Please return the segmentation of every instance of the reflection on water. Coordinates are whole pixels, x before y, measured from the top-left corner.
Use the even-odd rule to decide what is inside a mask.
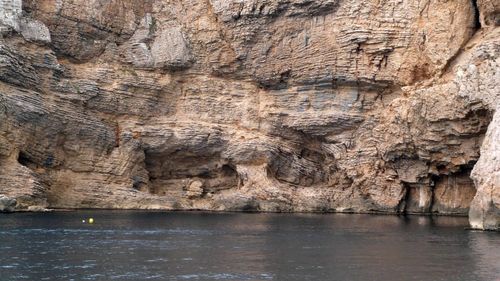
[[[171,213],[153,212],[99,211],[39,214],[32,213],[0,215],[0,280],[7,280],[383,280],[500,280],[500,237],[499,233],[466,231],[467,219],[459,217],[408,217],[367,215],[319,214]],[[81,219],[94,216],[96,224],[82,224]]]

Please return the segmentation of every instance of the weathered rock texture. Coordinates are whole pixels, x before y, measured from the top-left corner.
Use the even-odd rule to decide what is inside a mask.
[[[11,212],[15,210],[16,203],[17,203],[15,199],[0,195],[0,212]]]
[[[0,55],[0,193],[16,200],[16,208],[125,208],[290,211],[317,211],[463,214],[470,211],[471,225],[478,228],[498,229],[500,200],[499,97],[499,13],[497,1],[335,0],[208,0],[146,0],[72,0],[40,1],[0,0],[1,30]]]

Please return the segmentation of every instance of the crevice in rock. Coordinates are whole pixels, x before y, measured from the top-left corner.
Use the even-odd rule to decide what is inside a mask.
[[[291,70],[287,70],[279,74],[279,77],[267,78],[263,79],[259,79],[258,83],[258,87],[265,90],[279,90],[286,89],[289,87],[289,83],[291,76]]]
[[[472,28],[472,33],[468,39],[462,43],[461,47],[460,47],[454,55],[447,60],[446,64],[442,67],[440,76],[442,76],[447,72],[457,59],[464,51],[464,47],[466,47],[476,34],[482,27],[480,20],[480,11],[478,7],[477,0],[471,0],[471,4],[474,11],[474,17],[471,28]]]
[[[478,7],[477,0],[471,0],[474,11],[474,25],[475,31],[480,30],[482,26],[481,27],[480,16],[480,11]]]
[[[436,196],[436,187],[434,186],[429,185],[430,193],[431,196],[430,197],[428,209],[426,212],[430,212],[432,213],[437,200],[436,199],[435,194]]]
[[[30,159],[29,155],[22,151],[20,151],[17,159],[18,163],[22,165],[22,166],[29,167],[35,165],[35,163]]]
[[[115,142],[114,146],[119,148],[120,144],[121,128],[120,127],[118,123],[119,122],[116,122],[115,127]]]
[[[402,197],[397,207],[397,212],[401,214],[406,215],[407,213],[407,202],[409,202],[410,198],[410,188],[407,184],[403,183],[402,183],[403,185],[405,194]]]

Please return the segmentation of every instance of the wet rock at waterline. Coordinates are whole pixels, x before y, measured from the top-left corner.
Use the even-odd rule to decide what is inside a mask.
[[[7,197],[2,195],[0,195],[0,212],[13,212],[15,209],[16,204],[16,200],[12,198]]]

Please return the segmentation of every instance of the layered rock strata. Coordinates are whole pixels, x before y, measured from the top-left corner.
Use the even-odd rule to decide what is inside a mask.
[[[180,1],[78,0],[37,1],[0,0],[0,194],[16,200],[16,210],[48,208],[118,208],[294,212],[298,211],[469,214],[473,228],[495,229],[499,226],[500,159],[499,150],[499,56],[500,49],[499,8],[495,1],[333,0],[251,0],[184,0]]]

